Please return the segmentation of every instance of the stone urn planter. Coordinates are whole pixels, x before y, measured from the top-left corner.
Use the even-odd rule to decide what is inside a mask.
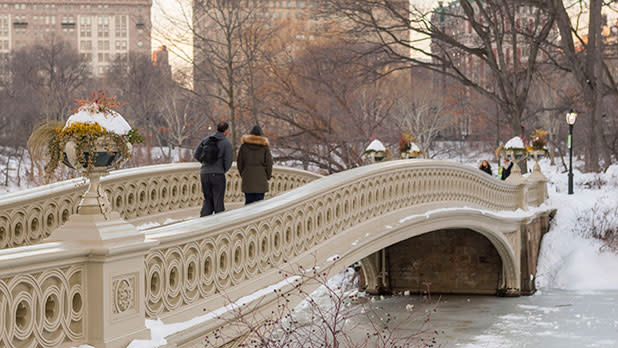
[[[533,173],[536,172],[540,172],[539,160],[544,158],[546,157],[548,152],[547,149],[533,149],[528,151],[529,157],[533,159],[535,162],[535,164],[533,168]]]
[[[100,177],[107,174],[111,168],[116,168],[131,156],[132,144],[140,142],[144,139],[121,116],[111,108],[120,105],[112,98],[105,97],[102,92],[98,95],[93,95],[93,99],[87,99],[79,101],[79,105],[74,114],[70,116],[64,124],[53,121],[44,124],[34,131],[28,142],[29,147],[35,155],[35,160],[42,152],[47,161],[44,171],[51,177],[60,163],[80,171],[90,179],[90,186],[78,209],[79,213],[93,214],[102,213],[106,216],[109,211],[109,206],[104,193],[100,192],[99,185]]]
[[[418,146],[418,145],[413,142],[412,142],[408,144],[407,145],[404,150],[400,152],[399,157],[399,158],[404,159],[414,159],[419,157],[422,151]]]
[[[500,150],[500,153],[504,156],[514,164],[511,170],[511,175],[507,178],[507,182],[510,182],[518,184],[523,182],[525,180],[522,175],[519,163],[526,160],[528,156],[528,151],[525,146],[522,139],[519,137],[514,137],[507,142]]]
[[[371,163],[380,162],[385,159],[387,154],[387,150],[383,143],[377,139],[373,139],[372,141],[365,150],[364,155],[367,162]]]
[[[87,151],[79,153],[76,143],[72,141],[67,142],[64,149],[62,162],[70,168],[80,170],[91,170],[95,168],[101,169],[104,168],[108,169],[110,168],[117,167],[128,159],[128,156],[123,156],[117,144],[110,137],[100,137],[95,140],[95,151],[91,152]],[[128,142],[125,146],[128,153],[132,152],[132,144]],[[87,167],[92,160],[92,169]]]

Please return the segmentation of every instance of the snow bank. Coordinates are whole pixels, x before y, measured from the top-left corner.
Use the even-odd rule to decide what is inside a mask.
[[[567,195],[566,190],[568,179],[567,174],[563,173],[548,165],[548,161],[541,162],[543,173],[548,177],[550,189],[549,205],[557,209],[550,231],[543,237],[538,261],[536,285],[539,288],[555,288],[569,290],[609,290],[618,289],[618,255],[611,252],[602,250],[602,242],[589,236],[589,232],[583,230],[587,227],[581,223],[582,217],[590,217],[601,208],[608,208],[616,214],[613,218],[618,219],[618,166],[614,165],[604,174],[582,173],[575,171],[574,180],[574,195]],[[600,188],[595,186],[591,183],[600,184]]]

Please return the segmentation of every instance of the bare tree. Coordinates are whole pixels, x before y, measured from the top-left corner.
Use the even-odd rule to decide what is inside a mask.
[[[162,105],[161,99],[157,97],[168,85],[167,81],[169,77],[152,64],[150,56],[146,54],[130,54],[117,56],[104,76],[106,89],[111,94],[122,104],[119,108],[119,112],[138,128],[144,131],[146,140],[146,146],[149,147],[155,144],[162,147],[166,145],[165,141],[158,136],[159,132],[158,126]]]
[[[22,75],[27,83],[35,87],[40,97],[41,105],[41,115],[47,120],[64,120],[75,106],[75,99],[83,95],[85,88],[89,87],[92,77],[89,63],[78,52],[70,43],[57,39],[53,34],[43,43],[23,49],[15,53],[13,60],[13,65],[23,65],[15,69],[29,73]]]
[[[275,26],[269,25],[265,22],[269,11],[263,2],[200,0],[192,1],[190,9],[183,0],[177,0],[180,14],[165,13],[166,20],[179,29],[177,33],[158,33],[161,39],[193,67],[193,91],[195,98],[196,107],[206,110],[212,120],[227,120],[230,126],[230,136],[233,146],[237,148],[241,130],[246,120],[255,123],[258,103],[253,96],[259,88],[255,84],[254,78],[262,52]],[[179,43],[179,35],[192,38],[192,43],[185,42]],[[188,43],[192,48],[192,55],[185,48]]]
[[[42,120],[63,120],[70,115],[72,110],[75,106],[75,100],[91,92],[92,76],[88,64],[69,43],[57,40],[54,36],[50,36],[44,43],[33,46],[28,46],[13,52],[6,63],[0,93],[2,100],[1,120],[6,122],[5,132],[1,138],[4,145],[16,147],[25,146],[25,142],[35,125]]]
[[[161,104],[161,109],[158,122],[161,126],[156,135],[167,143],[169,150],[168,156],[174,158],[181,158],[180,150],[184,145],[191,146],[191,144],[187,144],[187,140],[196,140],[209,123],[207,118],[203,117],[198,111],[194,104],[192,95],[178,83],[172,80],[161,81],[162,87],[156,91],[156,95]]]
[[[394,118],[399,129],[414,135],[415,141],[426,154],[430,158],[430,151],[434,142],[440,133],[453,125],[453,119],[446,112],[446,107],[441,99],[435,97],[434,91],[430,88],[426,88],[422,90],[419,88],[415,90],[408,89],[402,97],[398,98],[397,102],[394,108]]]
[[[380,51],[388,56],[381,64],[387,64],[390,69],[404,69],[419,65],[459,81],[465,86],[495,102],[508,121],[513,134],[520,135],[524,134],[522,119],[533,77],[542,57],[542,50],[552,31],[554,20],[552,12],[536,6],[534,2],[518,0],[513,1],[497,0],[477,1],[459,0],[428,12],[410,5],[407,1],[393,0],[361,0],[357,1],[327,0],[326,11],[347,17],[353,27],[347,32],[373,43],[371,52]],[[520,23],[519,16],[525,10],[530,21]],[[431,40],[431,49],[424,48],[421,42]],[[481,70],[485,70],[485,76],[475,75]]]
[[[558,66],[573,74],[583,94],[583,111],[587,116],[585,120],[586,124],[585,145],[585,162],[587,171],[599,171],[599,152],[603,156],[606,168],[612,163],[611,144],[610,136],[603,125],[615,123],[616,112],[610,113],[610,118],[603,120],[602,115],[604,111],[604,100],[618,98],[618,88],[615,79],[611,74],[604,56],[602,32],[602,9],[604,5],[604,0],[589,0],[585,2],[581,0],[576,0],[565,2],[561,0],[550,0],[546,2],[549,9],[554,12],[557,25],[561,35],[560,46],[563,60],[555,60]],[[587,12],[588,16],[587,22],[580,20]],[[585,36],[581,34],[582,29],[586,32]],[[618,154],[614,152],[614,157],[618,159]],[[606,3],[611,6],[612,1]],[[568,12],[574,13],[571,17]]]
[[[268,70],[270,78],[264,112],[272,122],[278,123],[278,136],[274,141],[281,151],[274,154],[275,158],[282,161],[300,161],[305,167],[311,165],[329,173],[340,171],[360,165],[362,161],[362,153],[371,136],[396,138],[386,123],[395,100],[386,88],[381,88],[379,83],[364,74],[363,65],[355,62],[351,48],[339,41],[318,41],[312,44],[298,47],[292,51],[283,50],[269,61]]]

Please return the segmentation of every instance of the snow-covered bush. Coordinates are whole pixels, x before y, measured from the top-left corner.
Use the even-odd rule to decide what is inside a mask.
[[[592,209],[578,212],[575,225],[573,229],[580,232],[583,236],[595,238],[600,240],[604,243],[602,249],[610,250],[614,252],[618,252],[618,201],[606,198],[596,203]]]

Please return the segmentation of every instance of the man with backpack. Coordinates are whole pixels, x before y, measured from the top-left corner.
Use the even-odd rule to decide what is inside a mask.
[[[200,171],[200,177],[204,199],[200,215],[201,217],[224,211],[224,200],[226,184],[225,173],[230,169],[233,159],[233,154],[232,145],[226,137],[229,130],[229,126],[227,122],[220,122],[217,126],[217,132],[213,135],[204,138],[197,147],[194,153],[194,158],[202,164]]]

